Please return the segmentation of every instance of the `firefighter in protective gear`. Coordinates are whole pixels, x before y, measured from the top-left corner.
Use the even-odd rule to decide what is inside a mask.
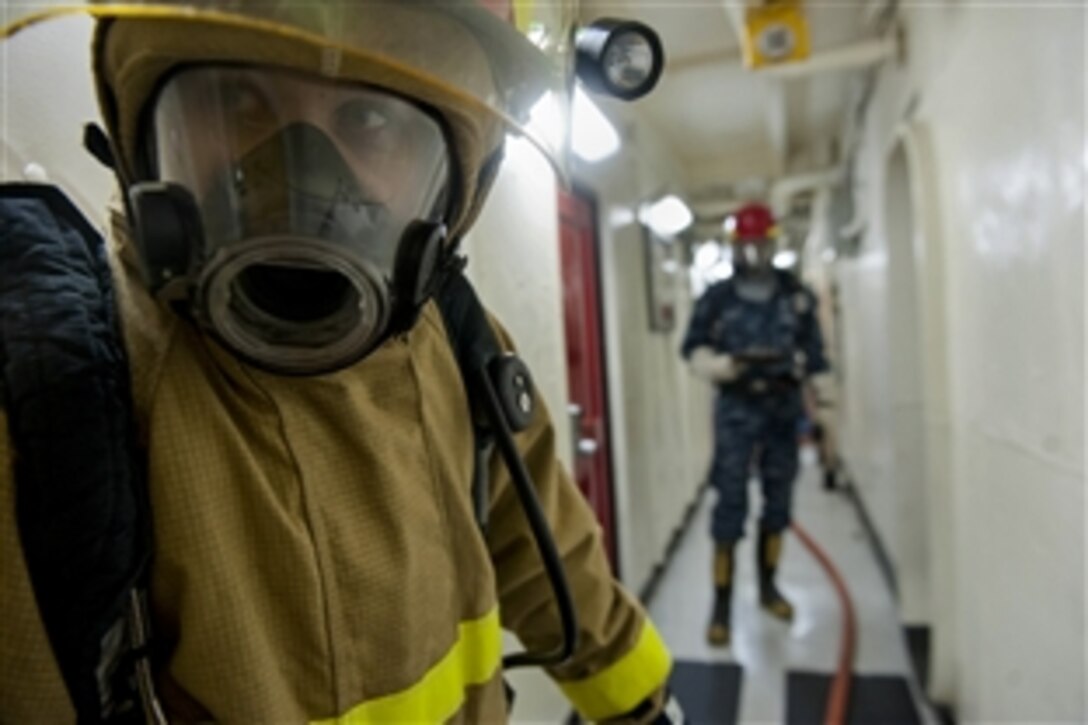
[[[552,593],[505,467],[491,461],[487,531],[480,529],[472,500],[473,434],[457,363],[432,296],[440,274],[486,198],[511,127],[554,153],[562,142],[521,123],[537,103],[563,99],[574,8],[563,2],[517,7],[503,2],[287,2],[247,0],[94,7],[93,71],[112,159],[127,204],[112,214],[111,253],[141,441],[146,452],[155,549],[150,581],[156,693],[168,720],[272,722],[492,722],[506,719],[499,629],[511,629],[529,649],[549,649],[560,637]],[[586,719],[656,721],[665,705],[670,655],[642,608],[612,577],[595,517],[556,460],[556,440],[546,411],[539,405],[529,428],[516,438],[565,569],[581,625],[574,655],[548,672]],[[0,653],[0,680],[20,685],[0,702],[0,721],[70,722],[72,711],[43,631],[25,566],[5,567],[0,618],[10,637]],[[0,480],[4,492],[3,561],[23,562],[11,520],[13,452],[0,409]]]
[[[713,573],[715,596],[707,637],[711,644],[722,646],[730,641],[730,608],[736,543],[743,535],[748,508],[747,483],[753,464],[757,464],[764,500],[756,551],[761,606],[775,617],[790,620],[793,609],[774,583],[784,531],[789,525],[792,486],[798,470],[797,420],[802,411],[802,386],[807,378],[827,369],[817,318],[815,296],[790,274],[773,268],[775,225],[770,209],[754,202],[741,208],[726,224],[733,246],[734,276],[709,287],[696,304],[681,350],[694,374],[718,387],[715,417],[715,449],[709,478],[718,496],[711,529],[715,545]]]

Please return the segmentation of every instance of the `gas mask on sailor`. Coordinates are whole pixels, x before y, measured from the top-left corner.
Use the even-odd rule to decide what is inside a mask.
[[[144,180],[130,187],[130,204],[137,243],[150,291],[197,323],[242,358],[268,370],[288,374],[318,374],[342,368],[364,357],[391,335],[408,329],[433,289],[445,251],[445,219],[451,203],[449,150],[442,124],[426,110],[394,94],[355,83],[336,82],[278,70],[220,66],[188,68],[168,77],[152,106],[146,135],[151,163]]]
[[[773,297],[778,286],[773,266],[774,244],[772,240],[762,239],[760,240],[735,240],[732,244],[735,274],[735,287],[740,297],[748,302],[765,303]]]
[[[745,239],[732,242],[732,255],[734,268],[740,273],[757,275],[768,273],[773,269],[774,242],[770,240],[753,240]]]

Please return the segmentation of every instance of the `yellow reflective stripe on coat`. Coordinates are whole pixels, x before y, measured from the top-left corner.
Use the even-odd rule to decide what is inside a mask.
[[[584,718],[594,721],[603,720],[630,712],[665,684],[672,666],[671,657],[659,634],[649,619],[645,619],[636,645],[613,665],[590,677],[581,680],[558,683],[564,693]]]
[[[465,703],[467,687],[485,684],[494,677],[501,664],[501,633],[498,611],[493,610],[482,618],[460,623],[458,639],[444,657],[424,675],[419,682],[399,692],[364,702],[339,717],[318,721],[313,725],[360,725],[365,723],[412,722],[438,723],[450,719]]]

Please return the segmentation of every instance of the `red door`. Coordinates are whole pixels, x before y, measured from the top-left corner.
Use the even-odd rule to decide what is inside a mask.
[[[572,426],[574,475],[581,490],[596,513],[604,532],[605,542],[614,570],[618,572],[615,525],[612,490],[610,442],[605,382],[595,205],[588,195],[559,190],[561,262],[563,273],[564,304],[568,373],[571,401],[569,411]]]

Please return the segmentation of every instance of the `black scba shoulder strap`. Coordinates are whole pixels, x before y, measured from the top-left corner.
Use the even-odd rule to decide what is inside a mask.
[[[776,274],[782,289],[785,293],[791,295],[803,292],[804,288],[800,281],[796,275],[786,270],[776,270]]]
[[[136,443],[127,364],[117,322],[105,246],[100,235],[57,188],[40,185],[4,185],[0,187],[0,377],[14,455],[15,512],[24,556],[42,620],[80,723],[138,721],[149,717],[141,708],[140,687],[149,685],[143,588],[150,557],[150,519],[143,462]]]
[[[492,445],[497,445],[527,519],[555,597],[560,617],[563,639],[552,651],[538,653],[522,653],[504,657],[505,669],[525,666],[556,666],[567,660],[577,647],[577,622],[573,601],[547,520],[540,509],[532,480],[512,435],[529,427],[534,413],[534,390],[528,369],[520,359],[502,349],[473,288],[463,273],[465,258],[454,258],[435,295],[471,406],[475,441],[473,496],[478,521],[486,533],[489,498],[487,479],[488,454]]]
[[[503,352],[473,289],[461,271],[463,259],[453,261],[435,297],[453,351],[457,361],[463,384],[471,405],[476,396],[474,389],[479,387],[479,381],[475,380],[473,371],[486,371],[489,361],[501,358]],[[494,436],[490,431],[482,411],[473,406],[472,417],[474,436],[474,467],[472,491],[476,519],[482,531],[486,533],[488,522],[489,500],[487,473],[487,460],[494,443]]]

